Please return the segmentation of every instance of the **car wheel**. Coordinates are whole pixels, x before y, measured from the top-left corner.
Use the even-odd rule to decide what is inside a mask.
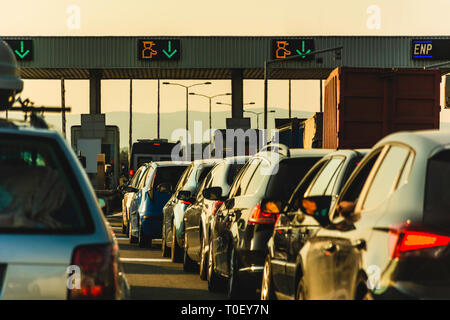
[[[131,222],[130,220],[128,224],[129,226],[128,230],[129,232],[129,239],[130,243],[134,244],[138,242],[138,238],[132,235],[132,229]]]
[[[214,264],[213,257],[211,249],[210,250],[210,254],[208,256],[208,268],[207,272],[208,290],[211,292],[216,292],[220,290],[220,280],[214,269],[215,269]],[[210,242],[210,247],[212,249],[211,244]]]
[[[275,295],[273,290],[272,275],[270,258],[269,255],[266,259],[264,266],[262,283],[261,288],[261,300],[273,300],[275,299]]]
[[[199,271],[200,279],[203,280],[207,280],[208,264],[209,255],[206,251],[205,237],[203,235],[202,239],[201,248],[201,255],[199,268],[200,270]]]
[[[183,260],[183,271],[188,272],[192,272],[196,271],[197,265],[197,263],[190,258],[187,252],[187,238],[185,233],[185,244]]]
[[[151,248],[152,240],[150,237],[144,235],[144,231],[143,230],[142,225],[140,225],[139,230],[138,244],[140,248]]]
[[[181,249],[178,245],[177,241],[176,240],[176,232],[175,225],[173,222],[172,233],[172,239],[171,258],[172,262],[181,262],[181,257],[180,259],[181,252],[180,254]]]
[[[228,283],[228,288],[227,295],[228,299],[236,299],[240,298],[242,293],[241,290],[240,280],[239,278],[238,271],[237,260],[234,248],[233,247],[230,257],[229,270],[230,268]]]
[[[163,257],[170,257],[170,250],[168,246],[167,247],[165,225],[163,225],[162,236],[162,242],[161,246],[162,254]]]
[[[303,279],[300,279],[297,285],[296,294],[295,298],[297,299],[295,300],[306,300],[305,289]]]

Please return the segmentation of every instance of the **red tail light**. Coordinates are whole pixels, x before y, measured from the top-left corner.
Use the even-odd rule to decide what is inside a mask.
[[[268,210],[267,211],[268,206],[266,205],[263,211],[261,208],[261,204],[257,204],[253,209],[249,218],[248,223],[249,225],[264,224],[275,224],[278,214],[278,212],[275,213]]]
[[[223,203],[223,201],[215,201],[213,205],[213,207],[211,213],[212,216],[216,216],[215,215]]]
[[[77,247],[74,252],[72,259],[72,265],[79,266],[81,273],[79,288],[69,289],[68,295],[69,299],[114,299],[116,294],[117,284],[118,286],[117,272],[118,268],[117,263],[117,257],[118,249],[117,245],[89,245]]]
[[[133,176],[134,172],[132,169],[129,171],[130,176]]]
[[[421,256],[437,257],[439,252],[428,252],[423,250],[433,248],[438,249],[442,249],[450,244],[450,237],[426,231],[419,231],[407,226],[406,228],[394,229],[390,229],[390,256],[394,259],[399,259],[409,257],[423,257]]]
[[[181,202],[186,205],[192,205],[192,203],[188,201],[182,200]]]

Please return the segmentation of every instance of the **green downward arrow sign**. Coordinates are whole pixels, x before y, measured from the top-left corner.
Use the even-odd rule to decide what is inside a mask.
[[[304,55],[308,53],[312,51],[309,48],[306,52],[305,49],[305,41],[302,41],[302,51],[299,51],[297,48],[296,52],[301,56],[303,57],[301,58],[305,58],[306,56]]]
[[[168,52],[164,49],[162,50],[165,55],[170,59],[177,51],[177,50],[176,48],[173,52],[171,49],[171,41],[168,41]]]
[[[28,50],[24,51],[24,42],[22,41],[21,40],[20,45],[21,49],[20,52],[17,50],[15,50],[15,52],[22,60],[30,51]]]

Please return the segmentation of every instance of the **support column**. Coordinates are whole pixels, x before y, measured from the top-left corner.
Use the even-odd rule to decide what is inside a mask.
[[[243,69],[232,69],[232,118],[235,119],[242,119],[243,117]]]
[[[89,81],[89,92],[90,90],[89,98],[89,102],[90,106],[89,111],[90,114],[101,114],[101,76],[102,78],[101,70],[93,69],[89,71],[90,76]]]

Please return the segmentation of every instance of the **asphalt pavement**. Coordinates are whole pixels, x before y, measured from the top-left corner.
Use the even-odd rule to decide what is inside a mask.
[[[187,273],[183,271],[182,263],[175,263],[171,262],[170,258],[164,258],[161,254],[161,240],[154,240],[151,248],[139,248],[137,244],[130,244],[129,240],[122,232],[121,213],[117,213],[107,218],[111,225],[118,241],[120,250],[119,254],[131,289],[131,299],[150,300],[222,300],[226,299],[226,293],[209,293],[207,286],[207,282],[201,280],[198,273]]]

